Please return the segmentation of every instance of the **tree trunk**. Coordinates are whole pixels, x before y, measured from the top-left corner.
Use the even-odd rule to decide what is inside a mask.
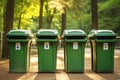
[[[3,46],[3,53],[2,57],[4,58],[9,56],[9,52],[7,40],[6,35],[13,27],[13,23],[14,11],[14,0],[7,0],[6,8],[6,12],[5,16],[4,20],[5,18],[4,22],[5,20],[4,25],[4,29],[3,27],[4,32],[4,36],[3,39],[4,37]]]
[[[18,23],[18,29],[20,29],[21,23],[21,21],[22,13],[21,13],[18,20],[19,20]]]
[[[50,29],[51,27],[52,21],[56,12],[56,8],[54,8],[53,13],[54,14],[51,14],[50,11],[46,11],[48,12],[47,15],[48,13],[47,18],[47,28]]]
[[[43,18],[43,10],[44,0],[40,0],[40,10],[39,15],[40,13],[39,22],[39,28],[40,30],[43,26],[42,22]]]
[[[98,19],[97,6],[97,0],[92,0],[91,4],[92,16],[92,29],[98,29]]]
[[[62,17],[62,22],[61,35],[62,35],[64,30],[66,29],[66,8],[63,8]]]

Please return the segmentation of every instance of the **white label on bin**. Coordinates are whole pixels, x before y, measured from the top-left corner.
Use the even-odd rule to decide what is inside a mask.
[[[20,50],[21,48],[21,47],[20,43],[16,43],[15,46],[15,50]]]
[[[49,42],[44,42],[44,49],[49,49]]]
[[[78,49],[78,42],[73,42],[73,49]]]
[[[108,43],[103,43],[103,50],[108,50]]]

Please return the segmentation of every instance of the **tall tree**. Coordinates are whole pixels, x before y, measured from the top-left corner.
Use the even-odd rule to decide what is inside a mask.
[[[61,26],[61,34],[62,36],[63,32],[66,28],[66,9],[68,5],[67,4],[67,0],[62,0],[64,1],[60,1],[61,5],[61,13],[62,11],[61,16],[62,21]]]
[[[48,7],[48,5],[46,9],[47,17],[47,24],[46,22],[48,30],[50,28],[51,28],[52,21],[56,12],[56,8],[50,9],[49,11]]]
[[[40,13],[39,20],[39,27],[40,29],[44,26],[42,24],[43,18],[43,12],[44,0],[40,0],[40,10],[39,15]]]
[[[2,57],[5,58],[3,57],[8,57],[9,55],[8,47],[6,35],[13,27],[13,23],[14,9],[14,0],[7,0],[6,9],[6,14],[4,20],[5,18],[4,23],[4,29],[3,27],[4,32],[4,36],[3,49],[3,53]]]
[[[0,30],[3,30],[3,24],[4,20],[3,22],[4,18],[3,20],[5,13],[4,14],[5,10],[6,0],[1,0],[0,3]]]
[[[63,32],[66,28],[66,9],[67,8],[63,7],[62,16],[62,23],[61,34],[63,34]]]
[[[91,4],[92,12],[92,29],[98,29],[98,19],[97,6],[97,0],[91,0]]]

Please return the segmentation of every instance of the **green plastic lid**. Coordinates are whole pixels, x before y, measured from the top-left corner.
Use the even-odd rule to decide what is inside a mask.
[[[80,30],[64,30],[63,36],[86,36],[86,34],[83,30],[79,29]]]
[[[58,31],[57,30],[49,29],[40,29],[39,31],[38,29],[37,36],[58,36]]]
[[[8,36],[30,36],[31,32],[30,30],[10,30],[7,35]]]
[[[102,36],[116,36],[116,32],[115,34],[112,30],[92,30],[88,36],[89,37]]]

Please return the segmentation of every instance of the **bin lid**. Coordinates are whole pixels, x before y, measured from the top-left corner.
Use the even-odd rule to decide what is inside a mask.
[[[40,29],[39,31],[38,29],[37,36],[58,36],[58,31],[57,30],[49,29]]]
[[[30,36],[30,34],[32,34],[30,30],[10,30],[7,35],[8,36]]]
[[[79,29],[80,30],[64,30],[63,36],[86,36],[86,34],[83,30]]]
[[[116,32],[115,34],[112,30],[92,30],[88,36],[89,37],[102,36],[116,36]]]

